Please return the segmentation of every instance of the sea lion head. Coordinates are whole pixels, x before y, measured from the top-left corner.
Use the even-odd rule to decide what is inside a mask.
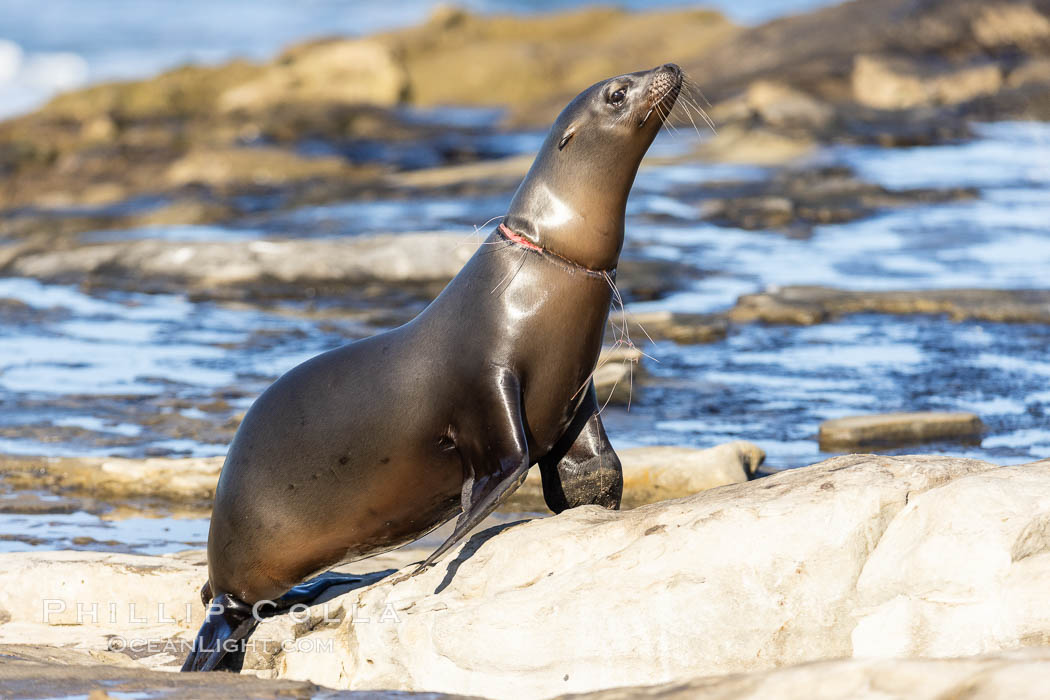
[[[503,223],[513,232],[580,265],[598,270],[615,268],[622,246],[626,202],[640,163],[674,105],[682,86],[683,74],[679,66],[669,63],[651,70],[618,76],[596,83],[575,97],[557,118],[526,177],[514,197]]]

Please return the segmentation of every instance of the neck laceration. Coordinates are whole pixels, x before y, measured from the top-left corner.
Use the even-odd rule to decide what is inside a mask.
[[[513,243],[543,255],[549,256],[556,259],[574,269],[596,276],[607,279],[614,279],[616,271],[615,266],[597,269],[588,267],[568,258],[553,250],[543,248],[525,236],[514,232],[505,222],[500,224],[497,230],[502,237]]]

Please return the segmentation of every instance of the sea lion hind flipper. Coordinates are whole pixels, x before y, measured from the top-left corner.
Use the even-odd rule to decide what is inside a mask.
[[[599,415],[595,391],[592,383],[570,427],[551,451],[539,461],[545,502],[554,514],[577,506],[595,504],[611,509],[619,509],[623,490],[623,479],[621,463],[609,441]]]
[[[214,671],[219,670],[238,671],[231,662],[240,656],[237,652],[240,642],[250,635],[259,622],[252,612],[252,607],[229,594],[221,594],[211,600],[207,607],[206,618],[180,671]]]
[[[414,571],[413,576],[425,569],[458,543],[476,526],[497,508],[499,504],[523,482],[531,465],[522,417],[520,381],[508,370],[500,367],[496,378],[497,396],[493,406],[482,406],[486,429],[478,433],[485,438],[468,445],[457,445],[463,455],[466,471],[461,498],[462,511],[449,538]]]
[[[336,572],[326,572],[293,587],[273,602],[273,606],[269,608],[266,616],[285,611],[296,605],[309,604],[330,588],[335,586],[356,584],[366,580],[360,576]]]

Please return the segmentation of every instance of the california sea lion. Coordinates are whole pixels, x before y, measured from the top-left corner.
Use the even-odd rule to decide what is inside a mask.
[[[622,490],[621,466],[605,435],[590,378],[596,364],[613,293],[613,278],[623,242],[626,204],[639,164],[678,97],[683,75],[676,65],[668,64],[649,71],[620,76],[595,84],[576,97],[558,117],[500,226],[442,292],[417,318],[400,328],[324,353],[289,371],[264,392],[247,413],[231,445],[217,487],[208,543],[209,582],[201,593],[210,610],[183,670],[218,669],[231,643],[248,636],[257,622],[252,606],[267,601],[261,611],[273,611],[310,598],[341,578],[312,576],[342,562],[355,560],[409,543],[459,514],[453,534],[419,568],[427,566],[458,542],[520,485],[532,463],[540,466],[546,503],[555,512],[586,503],[618,509]]]

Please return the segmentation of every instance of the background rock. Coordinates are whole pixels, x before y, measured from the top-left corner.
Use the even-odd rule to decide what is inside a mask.
[[[402,101],[408,86],[406,70],[385,42],[372,39],[320,41],[304,45],[286,52],[277,58],[271,68],[258,77],[228,89],[219,96],[220,108],[226,110],[262,110],[290,101],[335,101],[349,104],[364,103],[390,106]]]
[[[745,441],[736,441],[706,449],[661,446],[628,448],[616,451],[624,470],[624,489],[622,507],[627,508],[695,494],[707,489],[749,480],[766,457],[761,447]],[[533,469],[522,485],[505,504],[508,509],[545,512],[546,505],[543,499],[542,484],[539,472]]]
[[[729,314],[731,320],[741,322],[785,323],[807,325],[827,321],[847,314],[868,312],[898,314],[946,314],[955,321],[974,319],[1002,322],[1033,323],[1050,323],[1050,290],[955,289],[900,291],[856,291],[817,286],[787,286],[760,293],[741,296]]]
[[[861,55],[855,59],[852,77],[853,95],[859,104],[881,109],[908,109],[922,106],[960,103],[997,92],[1003,84],[1002,72],[996,64],[987,62],[961,66],[933,65],[918,59]]]
[[[908,413],[896,413],[850,416],[829,420],[822,423],[819,430],[819,438],[822,450],[830,452],[864,446],[912,444],[945,439],[978,439],[984,428],[981,420],[977,415],[970,413],[920,412]]]

